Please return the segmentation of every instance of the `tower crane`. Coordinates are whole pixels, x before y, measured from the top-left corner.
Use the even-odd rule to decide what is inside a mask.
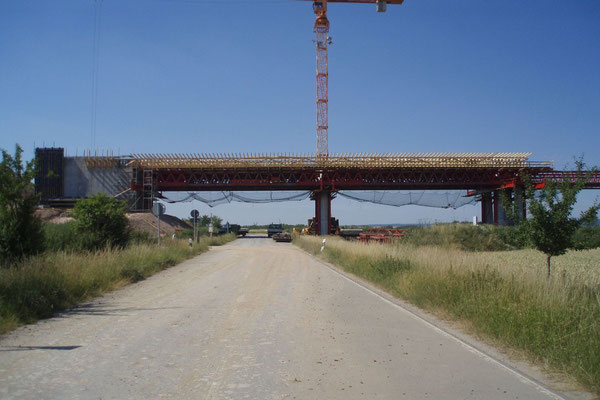
[[[404,0],[322,0],[320,1],[313,1],[313,7],[316,17],[314,27],[314,31],[316,34],[316,88],[317,94],[316,98],[317,108],[317,156],[322,157],[327,157],[328,153],[328,47],[332,42],[329,36],[329,21],[327,17],[327,3],[368,3],[375,4],[377,12],[385,12],[387,8],[387,4],[402,4]]]

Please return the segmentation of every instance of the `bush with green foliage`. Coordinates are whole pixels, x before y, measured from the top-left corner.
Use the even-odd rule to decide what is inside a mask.
[[[22,156],[23,149],[17,144],[14,157],[2,149],[2,160],[0,164],[0,264],[7,265],[13,261],[41,252],[44,248],[44,237],[41,222],[34,214],[37,203],[37,197],[32,182],[36,173],[36,165],[35,160],[28,162],[23,167]]]
[[[596,203],[576,217],[572,216],[574,206],[577,200],[577,195],[585,186],[590,176],[596,169],[586,171],[584,161],[580,158],[575,160],[577,169],[575,178],[571,180],[547,180],[542,188],[538,191],[528,175],[523,176],[526,203],[530,216],[527,220],[521,220],[519,209],[519,204],[506,193],[501,193],[502,206],[505,210],[510,221],[517,224],[518,228],[533,246],[547,256],[547,274],[549,278],[551,271],[551,257],[566,254],[568,249],[588,248],[594,244],[581,236],[586,233],[579,228],[595,223],[600,204]]]
[[[198,217],[197,222],[197,226],[204,227],[208,227],[211,221],[213,225],[213,229],[219,229],[222,225],[222,218],[219,217],[214,215],[212,216],[207,215],[203,215]],[[189,219],[193,225],[193,218]]]
[[[597,248],[600,248],[600,227],[596,226],[583,226],[578,229],[575,233],[573,237],[573,249],[578,250],[585,250]]]
[[[526,234],[521,227],[482,225],[474,226],[469,223],[451,223],[411,228],[401,241],[419,246],[438,246],[446,248],[454,248],[467,251],[498,251],[519,249],[529,247],[529,245]]]
[[[577,218],[572,216],[573,209],[577,199],[577,194],[584,188],[590,174],[584,170],[585,165],[581,160],[576,161],[578,177],[574,182],[565,180],[561,182],[549,180],[536,196],[535,190],[528,178],[525,178],[527,206],[532,217],[520,224],[526,225],[532,244],[539,250],[547,255],[547,277],[551,272],[551,257],[564,254],[570,248],[575,248],[574,236],[581,226],[596,220],[597,213],[600,208],[600,204],[594,204]]]
[[[86,246],[87,244],[87,238],[82,236],[78,231],[76,221],[59,224],[47,223],[43,223],[46,245],[46,250],[54,252],[59,251],[75,252],[89,250]],[[128,245],[151,244],[156,243],[156,238],[148,232],[132,230],[129,236]]]
[[[75,228],[81,239],[82,248],[90,250],[100,249],[106,247],[125,247],[129,240],[131,234],[128,220],[125,214],[125,204],[105,194],[97,194],[87,199],[81,199],[76,203],[72,214],[76,221]]]

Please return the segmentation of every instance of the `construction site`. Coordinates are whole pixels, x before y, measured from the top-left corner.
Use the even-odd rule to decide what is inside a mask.
[[[401,5],[404,0],[325,0],[313,1],[316,60],[316,152],[312,154],[185,153],[181,154],[113,154],[109,152],[88,151],[83,156],[65,157],[64,148],[36,148],[36,154],[40,167],[35,186],[43,204],[56,207],[71,207],[76,199],[87,197],[96,193],[105,193],[126,201],[131,212],[149,212],[156,201],[177,202],[195,200],[211,205],[235,201],[255,203],[305,199],[314,200],[314,215],[307,221],[311,232],[320,235],[336,234],[340,227],[332,208],[332,200],[339,196],[359,201],[398,206],[411,204],[443,208],[456,208],[479,201],[481,205],[480,223],[504,225],[510,224],[500,201],[500,191],[504,191],[519,205],[521,218],[526,218],[524,193],[525,177],[539,189],[548,181],[574,181],[583,177],[582,172],[555,170],[552,162],[530,160],[531,153],[524,152],[504,153],[337,153],[329,151],[329,86],[328,47],[332,42],[329,32],[328,3],[372,3],[378,12],[385,12],[388,5]],[[586,188],[600,189],[600,173],[588,175]],[[454,192],[436,193],[441,190]]]
[[[37,149],[41,167],[35,188],[42,197],[42,203],[53,207],[71,207],[77,199],[87,197],[97,193],[104,193],[127,201],[131,212],[150,212],[154,201],[178,202],[191,198],[209,204],[228,202],[238,193],[253,193],[253,196],[236,196],[237,201],[255,203],[310,198],[315,203],[315,213],[311,223],[315,233],[322,235],[335,234],[340,225],[332,212],[332,201],[338,194],[355,200],[395,206],[413,204],[444,208],[460,206],[459,199],[481,202],[481,223],[509,224],[500,201],[500,191],[504,190],[521,204],[523,218],[527,215],[523,198],[524,184],[522,177],[528,176],[532,183],[541,188],[547,180],[574,180],[581,177],[577,171],[558,171],[553,169],[552,163],[528,161],[528,153],[477,154],[335,154],[326,156],[310,155],[185,154],[172,155],[88,155],[80,157],[64,157],[62,148]],[[450,204],[447,196],[434,193],[407,200],[399,191],[432,191],[441,189],[463,192]],[[587,188],[600,188],[600,173],[589,176]],[[213,197],[202,197],[207,192],[213,193]],[[379,193],[380,197],[369,195],[364,193]]]

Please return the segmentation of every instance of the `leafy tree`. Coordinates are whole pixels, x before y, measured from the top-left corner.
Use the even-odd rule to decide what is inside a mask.
[[[221,228],[222,226],[222,218],[221,218],[217,216],[212,216],[212,221],[211,219],[214,228],[217,229]]]
[[[44,236],[41,221],[33,215],[37,204],[37,197],[32,182],[36,173],[36,160],[28,161],[23,167],[22,156],[23,149],[17,144],[14,157],[2,149],[2,161],[0,165],[0,263],[5,264],[10,261],[41,252],[44,248]]]
[[[206,215],[201,215],[203,216],[199,217],[198,222],[200,226],[208,226],[210,222],[210,216]]]
[[[528,210],[531,216],[524,224],[531,241],[536,248],[547,255],[547,274],[549,278],[551,271],[551,257],[564,254],[570,248],[574,248],[574,235],[580,226],[595,221],[600,204],[596,203],[577,217],[572,216],[573,208],[576,202],[577,195],[584,187],[589,178],[590,173],[584,171],[585,163],[580,159],[576,160],[577,174],[575,182],[565,181],[560,182],[554,181],[547,181],[545,185],[536,196],[535,189],[529,178],[525,177],[526,195]]]
[[[219,229],[222,225],[222,220],[220,217],[216,216],[202,215],[202,216],[198,218],[198,224],[201,226],[207,226],[212,222],[214,230],[215,229]]]
[[[129,239],[131,233],[128,220],[125,214],[125,204],[105,194],[97,194],[87,199],[81,199],[76,203],[72,214],[76,221],[76,230],[81,236],[82,243],[83,247],[91,250],[102,248],[107,246],[114,247],[125,247]]]

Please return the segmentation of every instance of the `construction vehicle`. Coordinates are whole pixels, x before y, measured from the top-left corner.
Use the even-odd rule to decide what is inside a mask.
[[[303,229],[303,233],[306,234],[315,235],[318,233],[316,227],[316,218],[312,218],[308,220],[308,227]],[[330,220],[330,228],[328,234],[333,235],[339,234],[339,221],[337,218],[331,217]]]
[[[219,235],[223,234],[232,233],[236,235],[239,235],[244,236],[249,232],[249,228],[244,228],[237,224],[231,224],[227,223],[220,228],[219,227],[218,233]]]
[[[285,232],[280,232],[282,233],[277,233],[272,236],[273,239],[277,242],[290,242],[292,241],[292,237],[289,233]]]

